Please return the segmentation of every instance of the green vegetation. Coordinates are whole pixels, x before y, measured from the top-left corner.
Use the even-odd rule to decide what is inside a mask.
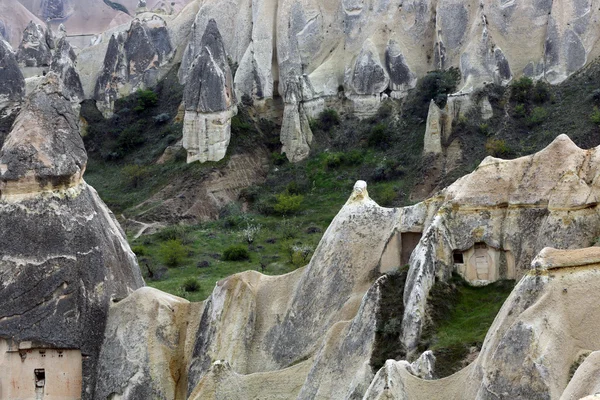
[[[185,292],[198,292],[200,289],[200,285],[199,281],[195,278],[190,277],[185,280],[182,286]]]
[[[471,286],[456,274],[449,283],[437,282],[429,293],[428,313],[431,317],[431,321],[424,327],[420,348],[433,350],[436,357],[436,374],[440,377],[445,377],[464,367],[463,362],[473,348],[479,351],[486,334],[502,305],[514,287],[515,281],[501,281],[482,287]]]
[[[403,294],[409,267],[405,266],[387,274],[387,278],[381,283],[381,299],[377,317],[376,335],[373,350],[370,361],[370,365],[375,371],[380,369],[384,364],[387,359],[401,359],[405,357],[406,353],[405,349],[400,345],[401,326],[404,312]]]
[[[178,266],[182,264],[185,258],[186,254],[185,248],[179,240],[175,239],[171,239],[161,244],[159,250],[158,254],[162,262],[166,265],[170,267],[174,267]]]
[[[247,248],[241,245],[233,245],[224,250],[223,255],[223,261],[238,261],[249,260],[250,256]]]

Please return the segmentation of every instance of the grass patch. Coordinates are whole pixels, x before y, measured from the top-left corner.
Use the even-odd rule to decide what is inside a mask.
[[[472,347],[480,349],[486,335],[499,310],[514,287],[515,281],[499,281],[483,287],[472,287],[456,274],[450,282],[437,282],[431,290],[428,305],[428,313],[431,317],[430,321],[424,326],[420,350],[431,349],[437,357],[435,374],[441,378],[452,374],[464,367],[463,362]]]

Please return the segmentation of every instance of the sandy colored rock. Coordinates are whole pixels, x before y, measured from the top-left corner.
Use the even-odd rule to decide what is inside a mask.
[[[402,399],[415,398],[440,399],[455,398],[470,399],[497,398],[494,393],[502,393],[501,398],[552,399],[577,399],[595,392],[597,383],[595,377],[584,381],[584,377],[592,377],[596,368],[597,351],[600,343],[596,334],[597,326],[595,322],[600,315],[600,308],[595,294],[600,284],[596,248],[571,251],[544,249],[531,271],[525,274],[506,301],[489,330],[478,358],[469,366],[449,377],[435,381],[425,381],[411,375],[397,362],[389,360],[378,373],[363,399]],[[559,254],[565,260],[573,261],[573,266],[567,262],[562,266],[548,265],[542,260],[551,259]],[[591,353],[579,367],[570,384],[569,378],[573,364],[581,361],[580,356]]]
[[[187,372],[187,361],[190,355],[187,334],[193,334],[198,325],[193,323],[195,315],[202,312],[203,303],[191,304],[186,300],[161,292],[155,289],[145,287],[137,290],[125,299],[111,306],[105,330],[104,339],[99,357],[96,390],[95,394],[97,398],[109,398],[114,395],[123,400],[129,399],[134,400],[143,398],[166,399],[182,398]]]
[[[183,127],[183,147],[188,151],[187,163],[195,162],[218,161],[224,158],[229,144],[231,132],[231,118],[237,114],[236,99],[233,87],[233,78],[221,36],[215,20],[210,19],[200,43],[201,51],[192,64],[187,83],[184,90],[185,113]]]
[[[411,256],[409,277],[404,295],[405,310],[402,339],[408,349],[414,349],[419,339],[428,293],[435,279],[447,279],[454,270],[474,284],[481,284],[498,279],[518,279],[529,269],[535,255],[545,247],[570,249],[588,246],[598,234],[600,223],[596,209],[598,192],[598,148],[581,150],[565,135],[560,135],[548,147],[536,154],[512,160],[503,160],[487,157],[474,172],[461,178],[427,203],[427,207],[433,207],[435,217],[423,232],[423,237]],[[466,260],[462,263],[455,262],[454,255],[458,252]],[[481,257],[482,264],[475,265],[474,259]]]

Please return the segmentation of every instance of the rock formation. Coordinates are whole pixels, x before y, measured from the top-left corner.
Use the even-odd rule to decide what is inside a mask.
[[[81,82],[76,67],[76,56],[74,51],[67,39],[63,37],[58,41],[56,50],[55,50],[50,68],[50,70],[56,73],[60,78],[66,95],[73,103],[78,105],[84,99],[84,95]]]
[[[95,85],[94,96],[98,107],[106,117],[110,117],[114,109],[114,101],[120,97],[128,95],[139,89],[144,89],[156,85],[159,77],[159,68],[170,61],[173,49],[165,21],[160,17],[155,15],[148,19],[133,19],[128,31],[113,34],[108,45],[101,72],[98,77]]]
[[[0,151],[0,277],[0,338],[22,343],[35,342],[47,348],[79,350],[83,356],[83,399],[93,399],[96,365],[110,303],[122,299],[144,284],[135,258],[118,223],[95,191],[82,180],[88,158],[78,130],[78,119],[72,111],[70,99],[64,91],[60,77],[53,72],[49,72],[42,83],[27,99]],[[3,381],[12,377],[1,375],[0,387],[7,388],[11,386]],[[8,366],[9,371],[18,369]]]
[[[327,230],[309,265],[290,274],[270,277],[251,271],[232,276],[218,283],[211,297],[193,313],[186,312],[186,302],[152,291],[136,292],[130,302],[112,307],[109,325],[103,348],[123,348],[127,356],[118,351],[105,350],[99,370],[109,371],[103,380],[107,395],[111,390],[124,399],[134,399],[133,393],[145,393],[147,381],[134,371],[143,371],[146,354],[165,360],[175,357],[179,360],[178,367],[160,368],[150,373],[159,398],[165,398],[187,378],[182,398],[204,399],[209,398],[247,399],[257,396],[268,398],[331,398],[340,393],[364,392],[373,376],[368,363],[374,343],[380,284],[372,285],[383,268],[379,263],[390,233],[398,216],[398,210],[381,208],[368,198],[365,182],[358,182],[351,197]],[[164,317],[150,319],[143,313],[134,313],[139,307],[145,307]],[[185,347],[186,357],[176,356]],[[109,366],[122,365],[114,373]],[[158,341],[154,339],[166,336],[173,339]],[[128,377],[138,375],[125,383],[122,376]],[[180,338],[175,347],[175,336]]]
[[[22,40],[17,52],[17,60],[22,67],[45,67],[49,66],[52,58],[51,47],[54,43],[48,43],[48,36],[46,31],[42,26],[31,21],[24,30]]]
[[[0,34],[6,41],[10,43],[12,47],[16,49],[21,42],[23,32],[28,24],[32,21],[37,24],[43,25],[43,22],[28,10],[17,0],[5,0],[0,3]]]
[[[572,399],[594,393],[598,385],[596,360],[600,347],[597,337],[598,299],[600,252],[597,248],[578,250],[545,249],[533,261],[536,244],[552,242],[561,247],[580,246],[598,233],[596,210],[585,205],[596,196],[582,187],[596,176],[596,150],[583,151],[575,147],[566,137],[561,137],[540,154],[511,161],[489,159],[476,171],[428,202],[401,209],[383,209],[368,198],[365,182],[357,182],[352,195],[325,233],[309,265],[288,275],[268,277],[251,270],[220,281],[208,300],[197,305],[145,288],[111,309],[100,365],[102,396],[115,395],[128,400],[140,395],[157,397],[198,399],[213,398],[243,399],[252,398],[308,399],[352,398],[363,399],[398,399],[487,398],[493,393],[504,393],[507,398]],[[406,249],[411,250],[420,226],[430,226],[413,253],[405,294],[410,300],[419,284],[429,279],[425,273],[414,279],[422,264],[416,263],[424,249],[439,246],[435,265],[444,266],[446,253],[439,240],[442,221],[451,233],[454,226],[468,229],[470,219],[480,221],[480,238],[466,238],[463,248],[474,245],[468,241],[491,240],[500,229],[491,229],[492,224],[505,224],[505,243],[520,243],[513,274],[523,277],[502,308],[474,362],[451,377],[432,381],[436,361],[431,352],[424,352],[415,362],[388,360],[379,371],[374,371],[370,361],[375,347],[380,301],[388,276],[374,278],[401,265]],[[503,214],[495,213],[489,205],[509,195]],[[482,186],[479,176],[500,184],[486,184],[490,194],[481,196],[475,191]],[[582,173],[579,190],[573,186],[571,168]],[[408,301],[409,320],[419,306]],[[566,192],[583,203],[564,202]],[[537,204],[547,208],[545,213],[525,204]],[[526,230],[518,221],[532,222],[532,230]],[[446,235],[443,242],[458,241],[458,236]],[[554,169],[549,177],[545,163],[553,163]],[[538,223],[536,215],[544,215],[545,223]],[[532,185],[534,191],[518,191]],[[438,271],[439,280],[448,272]],[[500,175],[491,174],[492,165]],[[452,268],[465,273],[458,264]],[[517,235],[513,229],[525,229]],[[454,199],[454,206],[444,204]],[[511,274],[510,268],[500,274]],[[483,211],[481,202],[489,207]]]
[[[377,374],[364,397],[369,400],[382,399],[444,399],[451,398],[474,399],[491,398],[536,399],[577,399],[596,393],[598,387],[597,372],[597,352],[600,345],[595,321],[600,317],[597,295],[600,284],[599,274],[600,252],[597,247],[577,250],[557,250],[546,247],[534,260],[529,271],[523,277],[506,301],[489,330],[478,358],[466,368],[445,379],[437,381],[423,381],[411,375],[395,361],[389,360]]]
[[[218,161],[225,157],[231,134],[231,119],[237,112],[235,93],[233,89],[233,79],[224,46],[223,41],[215,20],[210,20],[200,43],[201,50],[191,66],[191,71],[188,77],[184,92],[185,114],[183,132],[183,146],[187,151],[187,163],[195,162]]]
[[[25,81],[17,62],[11,47],[7,42],[0,38],[0,146],[2,146],[5,137],[9,131],[25,93]]]
[[[424,319],[427,296],[435,280],[446,280],[454,270],[474,284],[484,284],[499,279],[517,279],[526,273],[535,254],[547,246],[565,249],[588,246],[600,232],[600,219],[597,213],[599,149],[581,150],[565,135],[560,135],[547,148],[536,154],[509,161],[487,157],[474,172],[460,179],[437,196],[412,208],[418,219],[431,221],[423,224],[423,236],[410,258],[410,270],[404,295],[403,343],[409,351],[416,347]]]
[[[194,316],[202,313],[203,303],[193,303],[145,286],[122,301],[111,306],[100,356],[95,395],[100,399],[107,399],[116,395],[121,399],[166,399],[185,398],[185,385],[187,374],[185,367],[189,362],[191,351],[188,335],[193,336],[198,324],[189,321],[197,320]]]

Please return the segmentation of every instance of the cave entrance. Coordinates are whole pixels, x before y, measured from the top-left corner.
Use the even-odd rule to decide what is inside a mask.
[[[401,267],[409,263],[410,257],[412,253],[418,244],[422,237],[422,232],[401,232]]]

